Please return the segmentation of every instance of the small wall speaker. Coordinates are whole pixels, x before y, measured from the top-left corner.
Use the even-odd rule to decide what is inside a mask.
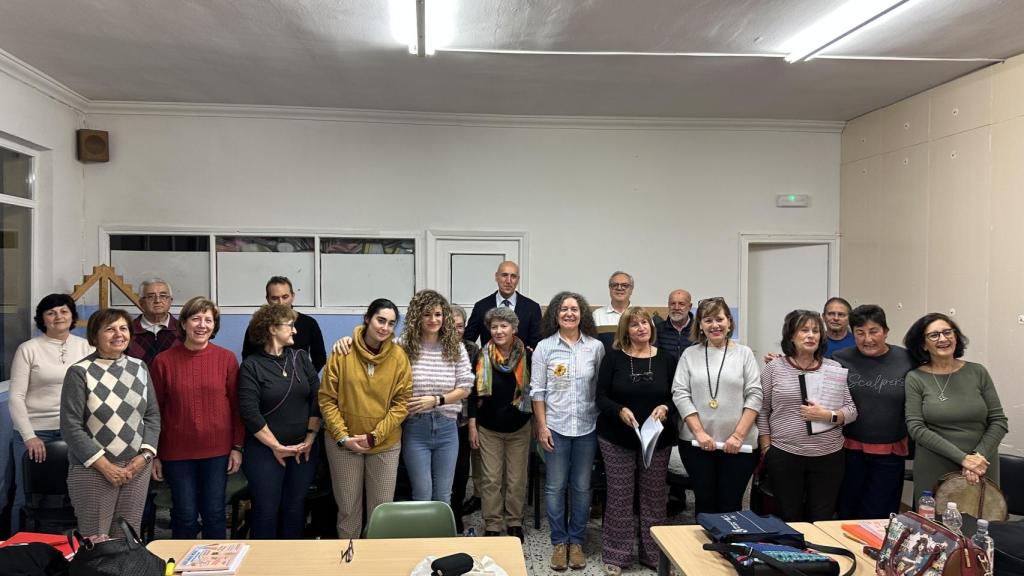
[[[110,158],[109,143],[109,134],[107,131],[87,129],[79,129],[77,132],[77,157],[80,162],[109,162]]]

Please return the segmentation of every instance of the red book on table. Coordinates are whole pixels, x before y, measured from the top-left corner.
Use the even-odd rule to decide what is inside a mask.
[[[24,532],[18,532],[0,545],[2,547],[33,542],[37,542],[47,544],[55,548],[63,554],[66,558],[70,558],[73,554],[71,547],[66,536],[53,534]]]

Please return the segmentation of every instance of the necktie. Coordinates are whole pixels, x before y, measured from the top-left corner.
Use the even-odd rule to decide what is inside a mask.
[[[511,304],[509,300],[508,299],[504,299],[502,302],[502,305],[506,307],[511,307]]]

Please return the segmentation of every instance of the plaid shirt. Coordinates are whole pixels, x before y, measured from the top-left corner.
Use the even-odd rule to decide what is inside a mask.
[[[142,326],[142,316],[140,315],[133,320],[131,324],[132,335],[128,348],[125,353],[129,356],[143,361],[148,368],[158,354],[168,349],[180,339],[181,331],[178,321],[170,314],[167,328],[162,330],[155,334]]]

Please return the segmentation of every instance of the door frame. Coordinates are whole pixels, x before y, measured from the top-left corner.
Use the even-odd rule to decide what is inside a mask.
[[[745,340],[748,331],[749,260],[751,246],[767,244],[822,245],[828,246],[828,293],[830,297],[839,293],[840,250],[839,235],[758,234],[740,233],[740,239],[739,248],[740,252],[739,299],[740,333]]]
[[[525,231],[477,231],[466,230],[456,231],[427,229],[426,234],[426,287],[431,289],[438,290],[438,278],[437,269],[438,261],[437,247],[438,241],[453,240],[466,240],[470,241],[479,240],[516,241],[520,243],[520,259],[518,263],[520,271],[520,282],[518,286],[518,291],[525,294],[529,292],[529,260],[530,256],[529,233]]]

